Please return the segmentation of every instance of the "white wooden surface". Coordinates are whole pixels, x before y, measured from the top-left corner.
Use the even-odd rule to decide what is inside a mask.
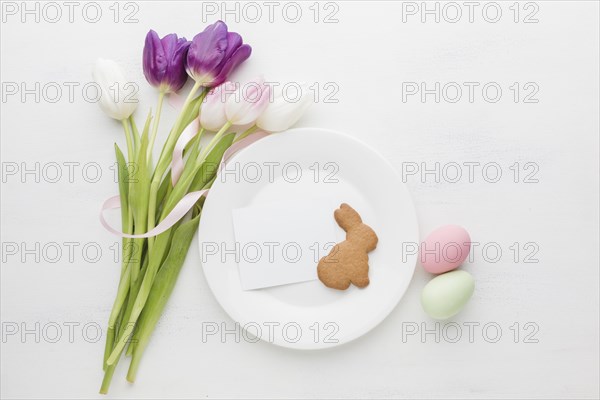
[[[368,335],[348,345],[322,352],[297,352],[227,336],[223,344],[217,335],[202,342],[202,321],[235,327],[211,295],[202,274],[195,240],[173,296],[151,342],[134,386],[125,383],[125,364],[116,371],[109,398],[241,398],[544,397],[598,398],[599,394],[598,298],[598,106],[598,5],[595,1],[521,3],[516,24],[513,2],[498,2],[503,14],[496,24],[482,17],[485,1],[476,6],[471,24],[467,6],[458,2],[463,18],[451,24],[456,12],[440,3],[440,22],[433,15],[409,14],[421,2],[338,2],[320,6],[316,24],[313,2],[298,3],[303,15],[297,24],[286,21],[279,2],[269,23],[267,4],[258,2],[263,19],[253,24],[254,12],[239,5],[240,21],[228,13],[224,19],[255,48],[252,57],[235,76],[243,80],[261,72],[276,82],[305,81],[320,86],[319,100],[299,125],[324,127],[348,132],[374,146],[400,170],[433,168],[438,161],[444,176],[414,174],[406,177],[417,207],[422,235],[444,223],[462,224],[480,244],[465,267],[476,279],[476,293],[467,308],[448,325],[441,324],[439,343],[431,333],[421,337],[423,329],[435,330],[436,324],[421,311],[419,293],[430,277],[419,267],[408,292],[386,321]],[[95,326],[105,326],[120,273],[111,248],[117,241],[98,224],[97,212],[102,200],[116,192],[112,169],[114,140],[124,146],[120,126],[104,116],[96,105],[86,101],[82,92],[96,57],[115,58],[140,85],[139,121],[155,101],[155,93],[143,80],[140,58],[144,35],[151,27],[162,34],[174,31],[190,37],[221,15],[207,15],[201,2],[156,2],[121,3],[117,24],[111,2],[98,2],[103,16],[93,24],[93,8],[82,14],[85,3],[77,3],[70,23],[67,4],[57,2],[63,17],[53,24],[57,12],[39,3],[40,20],[23,12],[21,3],[4,2],[1,32],[2,83],[1,148],[2,163],[1,392],[3,398],[98,398],[104,338],[94,342]],[[455,82],[463,88],[463,97],[456,104],[447,101],[455,92],[449,92],[436,103],[433,95],[402,98],[403,82],[425,82],[428,88]],[[492,81],[502,88],[501,99],[494,104],[483,99],[481,88]],[[40,82],[40,99],[8,94],[15,86],[33,88]],[[525,103],[523,97],[538,85],[537,103]],[[464,82],[479,82],[471,103]],[[453,182],[455,162],[462,166],[463,178]],[[478,163],[471,183],[465,163]],[[521,99],[515,104],[513,82],[519,82]],[[62,88],[62,97],[53,104],[55,95],[53,82]],[[125,24],[122,19],[133,11],[138,22]],[[323,23],[325,16],[335,11],[336,23]],[[490,183],[498,166],[503,174],[497,183]],[[168,109],[162,123],[174,120],[174,110]],[[535,10],[538,23],[522,23]],[[102,177],[94,183],[95,164],[100,165]],[[78,83],[70,102],[68,82]],[[323,97],[337,88],[334,104]],[[457,323],[463,336],[452,344]],[[494,5],[486,7],[488,19],[494,19]],[[25,169],[35,169],[38,162],[40,173],[20,174]],[[503,335],[492,344],[498,326]],[[73,162],[73,180],[69,179],[69,162]],[[56,167],[62,175],[55,184]],[[515,162],[520,172],[515,184]],[[418,334],[405,335],[416,326]],[[469,341],[469,325],[475,330]]]

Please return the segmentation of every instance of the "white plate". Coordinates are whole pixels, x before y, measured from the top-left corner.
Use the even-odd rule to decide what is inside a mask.
[[[347,135],[327,130],[311,128],[299,128],[267,137],[238,153],[228,164],[228,173],[217,178],[205,203],[199,229],[200,251],[206,250],[207,242],[218,247],[217,255],[200,254],[206,279],[217,300],[228,314],[244,329],[243,339],[249,341],[262,339],[281,346],[299,349],[313,349],[330,347],[348,342],[366,333],[382,321],[393,309],[406,291],[414,271],[417,255],[402,255],[403,243],[418,243],[418,228],[416,215],[408,190],[391,164],[365,144]],[[379,238],[377,248],[369,254],[369,269],[370,285],[362,290],[352,286],[347,290],[339,291],[325,287],[319,280],[251,291],[242,291],[236,257],[223,251],[235,249],[231,209],[267,202],[329,196],[337,203],[347,202],[359,212],[364,221],[374,229]],[[302,167],[302,176],[298,182],[291,183],[295,178],[293,162]],[[320,173],[316,180],[314,163],[319,163]],[[261,179],[255,180],[258,169],[262,172]],[[285,179],[282,173],[286,167]]]

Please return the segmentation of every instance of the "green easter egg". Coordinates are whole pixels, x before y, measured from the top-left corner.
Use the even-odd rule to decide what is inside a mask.
[[[468,273],[461,270],[455,270],[437,276],[430,281],[424,288],[422,292],[421,301],[424,310],[431,318],[443,320],[447,319],[455,315],[461,311],[471,297],[474,291],[474,278]]]

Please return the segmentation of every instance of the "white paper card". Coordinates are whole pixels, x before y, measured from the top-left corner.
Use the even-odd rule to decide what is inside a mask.
[[[317,265],[320,258],[328,253],[331,246],[337,239],[337,225],[333,217],[334,206],[329,199],[315,199],[289,202],[291,201],[256,205],[232,210],[235,237],[238,248],[241,285],[244,290],[256,289],[317,279]]]

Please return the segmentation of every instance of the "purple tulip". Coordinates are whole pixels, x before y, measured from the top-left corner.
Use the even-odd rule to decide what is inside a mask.
[[[185,60],[191,43],[184,38],[180,38],[175,34],[170,34],[160,39],[158,35],[154,30],[150,30],[146,37],[143,53],[143,66],[144,74],[148,82],[153,86],[165,91],[166,93],[178,91],[185,83],[187,79],[185,68]]]
[[[202,32],[196,35],[193,39],[187,55],[187,61],[186,68],[189,75],[198,83],[205,87],[215,87],[226,81],[228,76],[233,70],[250,56],[251,52],[251,47],[243,42],[242,37],[237,33],[228,31],[227,25],[222,21],[219,21],[209,26]]]

